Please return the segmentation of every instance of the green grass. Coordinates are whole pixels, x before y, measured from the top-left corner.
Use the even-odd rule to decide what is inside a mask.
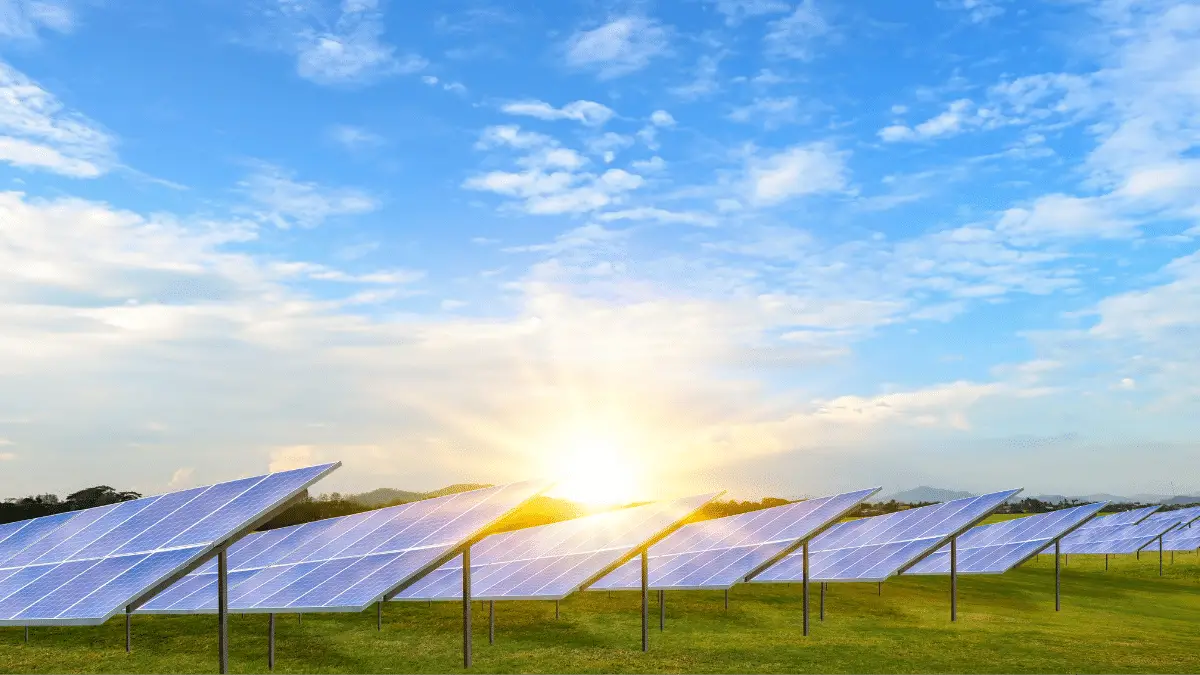
[[[741,585],[732,590],[730,611],[723,611],[721,592],[668,592],[666,633],[657,631],[657,605],[651,596],[651,652],[640,652],[639,596],[635,593],[583,593],[562,602],[562,619],[555,621],[553,602],[497,603],[497,644],[487,645],[487,608],[475,604],[475,672],[1200,672],[1200,562],[1193,553],[1177,554],[1165,578],[1157,578],[1157,554],[1114,557],[1110,572],[1103,571],[1103,556],[1072,556],[1063,573],[1063,612],[1054,612],[1052,558],[1046,556],[1004,576],[959,578],[959,622],[948,621],[948,578],[901,578],[884,584],[879,597],[874,584],[830,585],[825,622],[817,621],[819,586],[813,585],[811,636],[801,636],[801,588],[796,585]],[[305,615],[299,626],[295,615],[280,615],[277,626],[277,672],[455,672],[461,670],[461,605],[392,603],[385,607],[383,632],[376,632],[374,611],[351,615]],[[33,629],[27,646],[20,628],[0,628],[0,672],[213,672],[216,668],[216,617],[134,617],[134,653],[125,654],[122,619],[98,627]],[[231,672],[266,671],[266,615],[230,616]]]

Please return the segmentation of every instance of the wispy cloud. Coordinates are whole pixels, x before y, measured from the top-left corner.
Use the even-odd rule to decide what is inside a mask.
[[[367,84],[389,76],[418,72],[428,64],[426,60],[414,54],[398,55],[397,48],[384,40],[385,26],[381,0],[342,0],[336,8],[329,6],[327,0],[314,0],[308,4],[291,0],[276,0],[277,6],[269,15],[278,18],[283,34],[280,41],[282,47],[295,54],[297,72],[300,76],[322,85],[356,85]]]
[[[383,137],[364,128],[352,125],[335,125],[328,131],[330,139],[347,150],[355,151],[382,146],[385,141]]]
[[[46,171],[77,178],[96,178],[116,166],[115,139],[95,122],[76,112],[66,110],[56,97],[19,71],[0,60],[0,160],[21,168]]]
[[[769,56],[807,61],[815,57],[816,41],[830,32],[830,26],[821,12],[812,0],[802,0],[788,16],[772,21],[764,40],[766,52]]]
[[[566,41],[565,50],[567,65],[593,70],[603,79],[613,79],[645,68],[652,60],[669,53],[669,30],[655,20],[639,15],[631,15],[614,19],[594,29],[577,32]]]
[[[0,0],[0,38],[19,40],[36,40],[42,29],[47,29],[60,33],[67,33],[72,31],[75,25],[75,16],[70,3],[65,0]]]
[[[747,196],[753,204],[772,205],[805,195],[844,191],[848,182],[846,162],[848,154],[827,143],[814,143],[795,147],[769,154],[752,156],[747,160],[745,179]]]
[[[501,111],[511,115],[535,117],[544,120],[569,120],[576,121],[586,126],[602,126],[615,115],[614,111],[606,106],[596,102],[584,100],[575,101],[565,105],[561,108],[556,108],[548,103],[538,100],[524,100],[511,102],[501,106]]]
[[[281,228],[296,227],[315,227],[332,217],[363,214],[374,211],[380,207],[379,199],[364,191],[354,188],[328,188],[314,182],[297,181],[292,173],[277,166],[258,162],[253,173],[238,183],[238,187],[253,203],[252,212],[256,218]]]

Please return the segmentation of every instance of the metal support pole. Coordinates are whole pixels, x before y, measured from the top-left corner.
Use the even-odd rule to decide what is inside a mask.
[[[463,549],[462,593],[463,603],[463,656],[464,668],[470,668],[472,664],[471,596],[471,575],[470,546]]]
[[[560,602],[559,600],[555,600],[555,618],[557,621],[560,617]]]
[[[955,622],[957,617],[957,537],[951,539],[950,557],[951,605],[951,610],[950,614],[952,622]]]
[[[819,620],[823,621],[825,617],[825,599],[827,583],[823,582],[820,585],[820,601]]]
[[[1055,544],[1055,610],[1056,612],[1061,610],[1061,585],[1059,559],[1060,557],[1060,541],[1056,539]]]
[[[29,642],[29,627],[25,625],[24,630],[24,640],[26,644]]]
[[[228,604],[227,557],[225,549],[218,552],[218,596],[219,672],[223,675],[228,672]]]
[[[1161,534],[1158,538],[1159,550],[1159,576],[1162,577],[1163,575],[1163,537]]]
[[[877,582],[877,596],[881,596],[882,592],[882,582]]]
[[[382,612],[383,602],[381,599],[377,604],[377,631],[382,631]]]
[[[729,607],[729,591],[727,588],[724,592],[724,610],[727,611]]]
[[[130,607],[127,606],[125,614],[125,648],[127,653],[131,653],[131,614]]]
[[[302,614],[299,614],[298,612],[297,617],[298,625],[301,625],[302,623]]]
[[[641,553],[641,585],[642,617],[642,651],[647,653],[649,648],[648,613],[649,600],[648,581],[648,549],[644,549]]]
[[[268,669],[273,671],[275,660],[275,613],[269,613],[268,632]]]
[[[803,635],[807,636],[809,632],[809,544],[807,540],[803,543],[803,565],[802,570],[803,598],[802,602],[803,624]]]
[[[494,644],[495,634],[495,601],[489,601],[489,645]]]
[[[1109,554],[1105,554],[1105,571],[1109,571]]]
[[[660,632],[664,631],[665,627],[665,618],[666,614],[665,607],[665,590],[660,589],[658,592],[658,599],[660,611]]]

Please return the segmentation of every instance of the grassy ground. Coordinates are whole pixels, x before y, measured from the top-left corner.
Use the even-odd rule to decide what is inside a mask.
[[[959,578],[959,622],[949,622],[947,578],[901,578],[884,584],[880,596],[874,584],[830,585],[825,622],[818,621],[818,586],[812,586],[812,635],[801,637],[800,586],[742,585],[732,590],[730,611],[723,611],[721,592],[668,592],[666,632],[657,631],[658,608],[652,596],[651,652],[640,652],[639,596],[635,593],[583,593],[562,602],[562,618],[555,621],[553,602],[497,603],[497,644],[487,645],[487,609],[475,604],[475,671],[492,672],[1200,672],[1200,561],[1190,552],[1166,567],[1166,578],[1157,578],[1157,554],[1114,557],[1109,573],[1103,570],[1103,556],[1072,556],[1063,573],[1063,612],[1054,612],[1052,557],[1046,556],[1004,576]],[[351,615],[305,615],[299,625],[294,614],[277,617],[277,672],[451,672],[461,670],[461,604],[392,604],[385,607],[383,632],[376,632],[374,611]],[[196,617],[134,617],[134,653],[126,655],[121,618],[99,627],[33,629],[27,646],[21,628],[0,628],[0,672],[213,672],[216,668],[215,616]],[[230,616],[231,672],[266,671],[266,615]]]

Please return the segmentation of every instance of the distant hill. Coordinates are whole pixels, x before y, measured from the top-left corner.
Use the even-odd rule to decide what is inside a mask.
[[[1160,502],[1164,505],[1169,506],[1181,505],[1200,504],[1200,496],[1175,496]]]
[[[957,499],[967,498],[975,496],[973,493],[925,486],[920,486],[915,488],[899,492],[886,497],[874,500],[880,502],[891,500],[905,503],[928,502],[942,502]]]
[[[424,493],[387,488],[379,488],[369,492],[344,496],[345,500],[356,503],[369,508],[375,508],[399,502],[407,502],[421,499]]]
[[[430,492],[419,492],[387,488],[379,488],[365,493],[340,496],[342,500],[359,504],[368,508],[376,508],[389,505],[436,497],[488,487],[491,485],[462,483],[450,485]]]

